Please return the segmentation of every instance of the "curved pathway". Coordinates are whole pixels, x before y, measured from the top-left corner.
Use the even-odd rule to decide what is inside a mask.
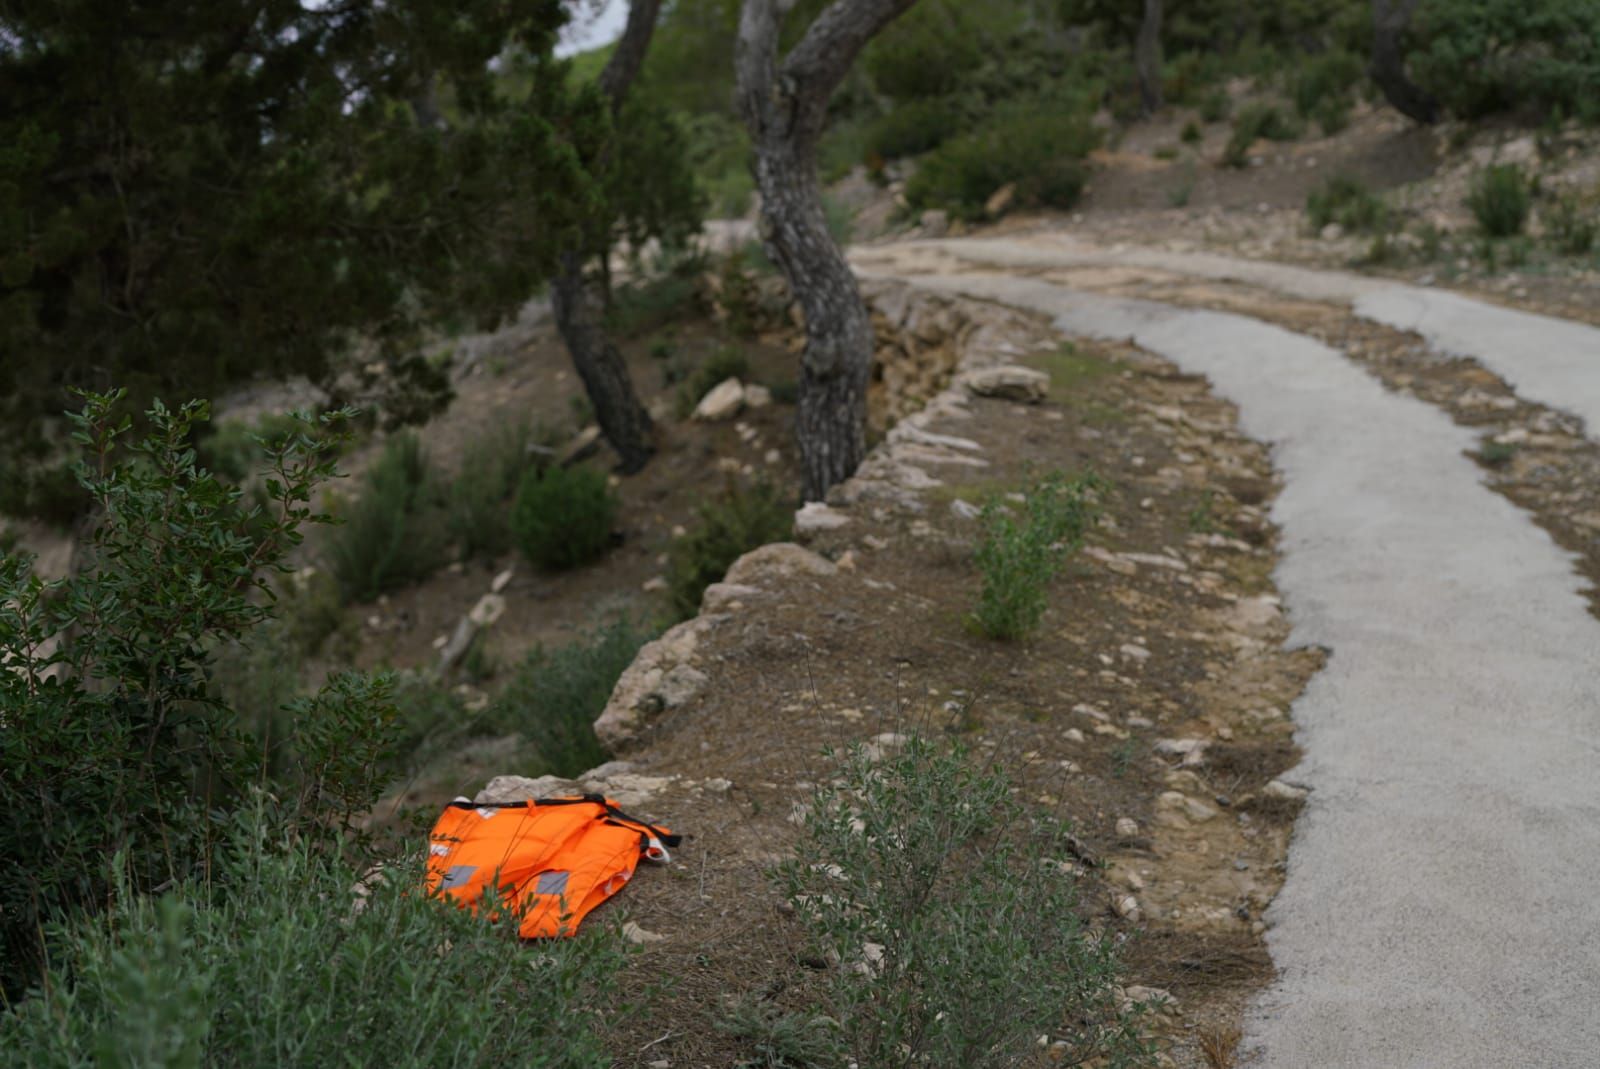
[[[1268,942],[1280,976],[1251,1010],[1245,1043],[1268,1069],[1481,1069],[1600,1066],[1600,622],[1590,615],[1570,556],[1510,503],[1487,488],[1465,453],[1476,437],[1424,402],[1388,391],[1341,353],[1305,336],[1248,317],[1082,293],[1019,273],[1025,268],[1102,264],[1247,281],[1294,296],[1351,303],[1358,314],[1420,331],[1436,344],[1481,360],[1529,397],[1574,412],[1600,428],[1600,330],[1500,309],[1453,295],[1331,273],[1155,252],[1110,252],[1036,240],[928,243],[857,251],[862,270],[1048,313],[1069,334],[1125,338],[1201,374],[1238,405],[1244,431],[1271,444],[1286,485],[1273,510],[1284,536],[1278,578],[1299,643],[1325,645],[1332,656],[1293,710],[1305,759],[1291,778],[1313,791],[1290,848],[1288,880],[1270,911]]]

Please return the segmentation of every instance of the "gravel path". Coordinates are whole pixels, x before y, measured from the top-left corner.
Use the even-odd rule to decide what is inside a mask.
[[[1284,533],[1278,576],[1299,643],[1323,645],[1332,658],[1293,709],[1306,759],[1289,778],[1313,791],[1291,846],[1288,881],[1269,913],[1269,946],[1281,975],[1251,1011],[1245,1043],[1268,1069],[1586,1067],[1600,1063],[1600,623],[1589,615],[1571,559],[1521,512],[1485,486],[1466,452],[1476,439],[1425,402],[1389,392],[1339,352],[1304,336],[1245,317],[1086,294],[1024,276],[950,260],[950,252],[988,265],[1043,266],[1091,253],[993,241],[946,244],[932,261],[925,246],[863,251],[864,269],[1047,313],[1068,333],[1131,339],[1210,380],[1239,407],[1244,431],[1271,444],[1286,485],[1273,512]],[[1521,387],[1600,426],[1600,346],[1586,364],[1575,357],[1592,331],[1439,294],[1342,276],[1250,265],[1266,285],[1299,295],[1355,302],[1362,314],[1392,317],[1465,349]],[[1115,252],[1098,260],[1172,271],[1176,266]]]

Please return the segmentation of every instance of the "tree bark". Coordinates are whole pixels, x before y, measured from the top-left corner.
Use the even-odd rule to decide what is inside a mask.
[[[1143,16],[1135,43],[1135,61],[1142,114],[1149,116],[1163,107],[1163,54],[1161,42],[1162,0],[1144,0]]]
[[[1440,119],[1440,106],[1433,96],[1409,78],[1405,65],[1403,38],[1419,0],[1374,0],[1373,19],[1373,46],[1370,68],[1371,76],[1391,105],[1407,117],[1424,124],[1432,124]]]
[[[853,272],[827,229],[816,169],[816,146],[825,125],[827,101],[867,42],[883,27],[914,4],[916,0],[836,0],[820,14],[780,63],[777,50],[782,19],[794,0],[744,0],[735,57],[739,103],[754,146],[754,174],[762,205],[762,237],[772,258],[779,265],[805,316],[806,342],[801,361],[796,429],[804,473],[804,500],[823,500],[831,487],[852,475],[865,457],[866,395],[874,342],[870,321]]]
[[[585,268],[588,260],[609,255],[606,240],[593,241],[591,248],[564,253],[551,289],[554,319],[604,434],[620,458],[619,470],[630,474],[643,468],[655,451],[652,419],[634,390],[624,358],[603,329],[606,289],[602,281]],[[641,68],[658,18],[662,0],[632,0],[627,25],[597,83],[608,100],[613,116],[619,115],[627,93]]]

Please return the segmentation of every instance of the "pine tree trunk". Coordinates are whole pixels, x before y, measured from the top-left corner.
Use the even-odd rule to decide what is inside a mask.
[[[554,319],[604,435],[620,458],[619,470],[628,475],[643,468],[655,451],[652,420],[634,390],[624,358],[607,335],[603,324],[608,292],[604,263],[609,251],[602,240],[595,251],[565,252],[551,288]],[[642,66],[663,0],[632,0],[627,25],[598,81],[614,116],[619,114],[628,91]],[[599,260],[599,278],[584,269],[589,259]]]
[[[873,331],[853,273],[827,228],[816,171],[816,146],[825,124],[827,101],[865,44],[886,24],[913,5],[916,0],[836,0],[816,17],[800,40],[780,61],[778,49],[782,18],[792,4],[769,0],[745,0],[741,15],[736,61],[740,107],[752,137],[755,157],[753,167],[762,203],[762,237],[805,313],[806,342],[801,361],[797,435],[804,471],[804,499],[823,500],[831,487],[851,476],[865,457],[866,392],[873,350]]]
[[[552,305],[555,322],[592,405],[602,432],[620,458],[619,470],[628,475],[643,468],[655,451],[652,420],[634,391],[624,358],[603,329],[604,295],[600,285],[585,272],[583,257],[569,252],[561,257],[561,268],[551,283]]]
[[[813,155],[796,153],[795,146],[782,143],[757,145],[756,178],[762,200],[763,236],[804,311],[806,342],[801,361],[797,429],[804,475],[803,493],[806,500],[822,500],[830,487],[850,477],[865,457],[866,393],[873,351],[873,332],[855,277],[826,226]]]
[[[1144,0],[1143,16],[1135,43],[1135,62],[1142,115],[1151,115],[1163,107],[1163,53],[1161,44],[1162,0]]]
[[[1416,122],[1431,124],[1440,119],[1440,109],[1437,101],[1425,90],[1412,81],[1406,71],[1403,39],[1418,0],[1374,0],[1373,45],[1370,68],[1371,76],[1391,106]]]

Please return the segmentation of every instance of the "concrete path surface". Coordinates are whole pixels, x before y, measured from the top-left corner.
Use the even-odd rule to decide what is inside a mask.
[[[987,265],[1018,265],[1039,253],[1037,246],[951,242],[940,266],[884,249],[861,256],[864,270],[1048,313],[1066,333],[1131,339],[1210,381],[1239,407],[1244,431],[1271,444],[1286,485],[1273,510],[1284,536],[1277,578],[1293,624],[1293,642],[1328,647],[1331,658],[1292,711],[1306,759],[1288,778],[1313,791],[1290,846],[1288,880],[1269,913],[1268,944],[1280,975],[1249,1014],[1245,1045],[1267,1069],[1561,1069],[1600,1066],[1600,623],[1589,614],[1571,558],[1524,514],[1487,488],[1465,452],[1475,437],[1423,401],[1389,392],[1341,353],[1314,340],[1246,317],[1087,294]],[[1323,287],[1322,299],[1361,301],[1369,313],[1433,324],[1445,344],[1516,342],[1521,353],[1552,351],[1600,333],[1557,323],[1545,339],[1522,317],[1430,292],[1419,313],[1408,293],[1347,276],[1293,280],[1273,268],[1268,284]],[[1513,379],[1581,401],[1600,400],[1600,348],[1586,362],[1561,357]]]

